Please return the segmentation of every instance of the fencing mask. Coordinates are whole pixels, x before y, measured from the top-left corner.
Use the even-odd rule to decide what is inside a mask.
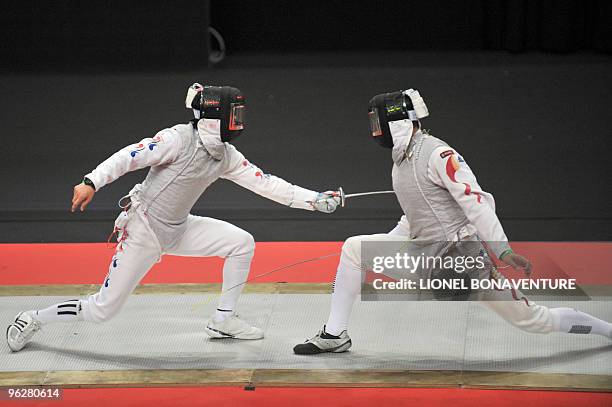
[[[380,94],[372,98],[369,102],[369,108],[368,113],[371,135],[377,143],[386,148],[393,148],[393,138],[388,123],[400,120],[408,119],[412,121],[416,121],[429,115],[426,104],[421,97],[418,91],[411,89],[403,91],[398,91]]]
[[[245,97],[239,89],[227,86],[203,86],[198,83],[195,83],[188,88],[185,104],[187,108],[193,108],[195,119],[220,119],[221,123],[221,141],[227,142],[231,141],[238,137],[244,129],[245,125]]]

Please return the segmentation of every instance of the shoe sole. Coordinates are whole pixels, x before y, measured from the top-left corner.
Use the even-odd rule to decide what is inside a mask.
[[[9,332],[15,322],[20,318],[23,313],[24,312],[20,312],[14,319],[13,323],[10,324],[7,328],[6,333],[6,337],[7,345],[12,352],[17,352],[21,350],[22,350],[25,345],[25,344],[21,347],[17,349],[13,348],[10,344],[9,337]]]
[[[213,329],[206,326],[204,329],[208,336],[214,339],[229,339],[250,340],[254,340],[263,339],[263,334],[247,334],[231,335],[218,330]]]
[[[349,339],[346,343],[341,345],[335,349],[330,352],[334,353],[340,353],[348,351],[348,350],[352,345],[352,341]]]
[[[319,348],[315,345],[313,346],[317,349],[315,349],[314,348],[312,352],[297,352],[294,347],[294,352],[295,354],[304,355],[311,355],[325,353],[342,353],[348,351],[348,350],[352,345],[352,341],[350,338],[348,341],[334,348],[327,349],[323,349]]]
[[[12,352],[17,352],[21,349],[13,349],[13,348],[10,343],[9,338],[9,333],[10,329],[12,326],[12,324],[8,326],[6,332],[6,337],[7,345],[11,351]]]

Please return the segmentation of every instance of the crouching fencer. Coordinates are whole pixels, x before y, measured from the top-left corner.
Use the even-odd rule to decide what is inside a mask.
[[[217,256],[224,258],[222,291],[216,312],[203,326],[204,331],[213,338],[260,339],[264,336],[263,331],[238,318],[235,313],[238,299],[248,275],[255,245],[252,235],[229,223],[216,219],[191,215],[190,211],[199,197],[217,179],[224,178],[267,198],[293,208],[330,213],[336,209],[339,199],[326,193],[320,193],[294,185],[282,179],[265,173],[246,159],[230,142],[240,135],[244,128],[245,97],[238,89],[226,86],[202,86],[197,83],[188,88],[185,107],[193,109],[195,118],[186,124],[179,124],[161,131],[155,135],[118,151],[85,176],[83,182],[75,186],[72,202],[72,211],[78,208],[83,211],[91,201],[97,191],[128,172],[150,166],[145,181],[135,186],[122,201],[124,210],[115,221],[118,244],[99,292],[82,299],[69,300],[43,309],[26,311],[19,314],[7,329],[7,341],[11,350],[20,351],[43,324],[78,321],[105,322],[118,313],[134,289],[149,270],[165,254],[202,257]]]
[[[492,195],[482,190],[470,168],[460,154],[444,142],[421,129],[420,119],[429,115],[427,107],[417,91],[411,90],[376,95],[369,103],[370,133],[381,146],[391,149],[393,162],[392,177],[393,188],[404,214],[396,227],[389,233],[349,237],[344,243],[335,279],[328,320],[314,337],[293,347],[296,354],[315,354],[325,352],[345,352],[353,345],[347,331],[352,307],[361,290],[362,272],[367,269],[371,257],[362,257],[362,242],[385,242],[398,248],[398,243],[415,244],[422,242],[439,242],[448,248],[457,246],[464,242],[473,242],[482,253],[487,253],[489,264],[486,276],[490,279],[504,279],[490,259],[494,256],[507,265],[530,274],[531,264],[525,257],[513,252],[495,211],[495,203]],[[521,292],[513,290],[485,290],[478,298],[481,304],[495,312],[511,324],[527,332],[538,333],[562,332],[576,334],[598,334],[612,339],[612,324],[571,308],[549,308],[530,301]],[[449,253],[442,250],[437,254]]]

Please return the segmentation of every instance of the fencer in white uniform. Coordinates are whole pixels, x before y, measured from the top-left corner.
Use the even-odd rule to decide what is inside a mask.
[[[328,321],[314,337],[293,347],[296,354],[314,354],[324,352],[343,352],[349,349],[352,343],[347,331],[352,307],[361,290],[363,273],[369,266],[370,257],[362,259],[362,243],[367,242],[383,242],[379,247],[403,247],[408,253],[412,244],[416,248],[443,248],[434,254],[441,256],[449,253],[450,248],[461,246],[471,248],[491,256],[481,278],[504,279],[490,259],[493,255],[510,266],[530,274],[531,264],[525,257],[513,252],[495,211],[495,202],[492,195],[482,190],[469,166],[457,151],[441,140],[420,129],[420,119],[429,115],[427,108],[418,91],[410,90],[376,95],[370,102],[369,114],[372,137],[381,145],[392,149],[393,168],[392,173],[393,188],[404,214],[396,227],[389,233],[349,237],[344,243],[335,279]],[[534,303],[516,289],[496,290],[492,289],[479,292],[480,304],[484,305],[518,328],[533,333],[563,332],[577,334],[598,334],[612,339],[612,324],[571,308],[550,308]],[[420,255],[416,250],[411,255]]]
[[[72,210],[85,208],[97,191],[128,172],[150,166],[146,179],[135,186],[124,200],[125,209],[115,221],[115,230],[118,234],[118,244],[99,292],[82,299],[71,300],[39,310],[32,310],[20,313],[7,329],[7,341],[11,350],[19,352],[43,324],[81,320],[99,323],[109,320],[118,313],[134,289],[155,263],[160,261],[164,254],[201,257],[216,256],[224,258],[222,291],[215,314],[203,326],[203,330],[213,338],[258,339],[264,337],[261,330],[236,317],[236,304],[248,275],[255,245],[252,235],[228,222],[190,214],[193,205],[210,184],[220,178],[230,180],[262,196],[290,207],[331,213],[340,202],[337,197],[303,188],[264,172],[248,160],[230,143],[244,128],[245,97],[239,90],[228,86],[217,87],[194,84],[187,90],[186,107],[194,109],[195,120],[162,130],[153,137],[121,149],[85,176],[84,182],[76,186],[72,203]]]

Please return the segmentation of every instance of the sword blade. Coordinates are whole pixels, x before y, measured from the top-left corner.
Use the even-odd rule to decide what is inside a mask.
[[[355,197],[372,195],[385,194],[392,194],[396,193],[392,190],[387,190],[385,191],[378,191],[366,192],[356,193],[346,194],[345,193],[344,198],[348,198]]]
[[[344,207],[347,198],[372,195],[387,194],[394,194],[394,191],[391,190],[381,191],[360,192],[360,193],[345,194],[343,188],[339,186],[338,191],[341,201],[341,207]]]

